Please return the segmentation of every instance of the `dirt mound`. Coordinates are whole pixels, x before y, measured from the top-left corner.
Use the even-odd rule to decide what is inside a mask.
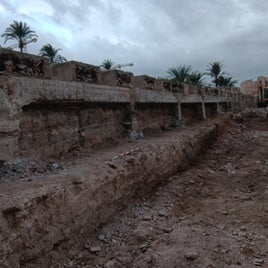
[[[268,224],[267,220],[268,210],[267,202],[268,186],[268,124],[264,117],[258,111],[245,114],[242,123],[233,123],[228,126],[224,135],[220,137],[216,143],[212,145],[208,153],[189,169],[169,178],[167,184],[162,186],[149,196],[129,205],[127,209],[114,217],[112,221],[98,229],[94,237],[88,237],[87,243],[99,248],[99,252],[93,252],[85,248],[78,251],[66,251],[69,260],[65,262],[66,267],[183,267],[205,267],[209,268],[228,267],[268,267]]]
[[[81,155],[64,160],[64,170],[56,169],[51,175],[28,177],[22,181],[9,181],[1,184],[0,194],[2,214],[0,218],[0,231],[1,266],[6,267],[162,267],[266,267],[268,262],[267,222],[268,132],[268,123],[259,112],[250,112],[234,117],[234,121],[213,120],[175,130],[159,132],[152,137],[100,151],[96,154],[83,151]],[[226,130],[215,144],[209,146],[221,132],[223,124]],[[208,153],[202,156],[198,162],[194,162],[198,154],[208,149]],[[183,171],[190,165],[190,169]],[[158,188],[152,191],[159,184]]]
[[[217,137],[224,120],[206,121],[198,125],[166,131],[158,131],[153,137],[125,143],[113,148],[112,147],[94,152],[85,150],[80,152],[78,156],[70,155],[69,159],[64,159],[63,163],[64,169],[60,169],[57,163],[53,163],[48,167],[53,168],[52,172],[26,177],[19,180],[5,179],[5,183],[1,182],[0,193],[1,208],[0,222],[1,230],[0,235],[1,263],[2,267],[52,267],[57,263],[62,263],[65,257],[61,250],[72,247],[78,248],[86,242],[85,238],[93,232],[96,227],[105,222],[115,213],[132,200],[149,192],[166,178],[180,170],[184,169],[195,160],[202,150]],[[6,175],[12,175],[13,170],[22,176],[29,171],[30,162],[22,159],[17,162],[5,166]],[[144,240],[150,233],[143,233],[141,229],[135,233],[137,241]],[[87,243],[86,248],[94,252],[98,252],[100,248]]]

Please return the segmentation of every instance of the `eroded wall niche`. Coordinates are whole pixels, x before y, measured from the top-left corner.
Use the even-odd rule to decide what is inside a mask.
[[[19,151],[21,155],[34,156],[44,155],[48,156],[57,155],[83,147],[90,148],[109,141],[118,139],[127,135],[127,130],[123,123],[127,118],[128,111],[127,106],[123,104],[116,106],[112,104],[76,103],[69,102],[63,103],[52,102],[50,103],[34,103],[23,107],[22,117],[20,122],[19,145]]]
[[[136,120],[140,131],[146,130],[161,129],[169,128],[175,125],[175,112],[173,104],[142,104],[136,105],[134,113],[130,108],[128,104],[76,102],[43,102],[31,104],[23,107],[19,129],[19,136],[18,140],[19,154],[23,156],[58,156],[64,153],[83,148],[93,148],[113,142],[129,136],[129,132],[133,130],[133,121]]]
[[[138,119],[140,129],[144,130],[157,129],[166,129],[170,127],[175,126],[176,115],[175,104],[168,103],[168,104],[162,103],[164,104],[152,104],[145,103],[141,104],[137,104],[136,107],[137,121]]]

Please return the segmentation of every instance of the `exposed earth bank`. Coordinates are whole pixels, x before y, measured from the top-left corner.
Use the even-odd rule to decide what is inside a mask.
[[[268,124],[263,113],[258,110],[235,116],[230,120],[220,118],[173,131],[148,133],[147,138],[133,143],[123,143],[116,147],[100,150],[96,153],[82,151],[75,157],[67,157],[55,164],[50,173],[22,178],[20,181],[4,179],[1,183],[0,195],[1,201],[0,264],[4,267],[243,267],[267,266],[268,262],[268,243],[267,239],[268,217],[268,138]],[[222,131],[224,125],[226,130],[216,143],[194,164],[197,156],[208,147]],[[151,192],[158,183],[163,185]]]
[[[148,267],[205,267],[209,268],[228,267],[236,268],[259,267],[268,267],[268,122],[259,110],[242,115],[235,116],[234,121],[227,126],[224,134],[211,146],[206,155],[202,157],[186,171],[181,172],[167,179],[168,183],[158,188],[151,194],[129,205],[127,209],[118,214],[107,224],[97,229],[93,237],[88,237],[88,241],[80,251],[69,249],[64,252],[69,259],[63,267],[133,267],[137,268]]]

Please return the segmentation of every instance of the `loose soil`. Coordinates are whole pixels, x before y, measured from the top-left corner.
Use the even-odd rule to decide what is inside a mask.
[[[268,121],[256,110],[243,115],[233,116],[233,120],[227,122],[224,134],[190,168],[171,177],[162,177],[163,184],[150,193],[134,202],[124,205],[125,209],[113,216],[107,224],[100,226],[88,236],[81,231],[72,234],[73,240],[61,241],[54,245],[49,259],[38,256],[38,259],[29,259],[13,266],[26,268],[41,267],[87,268],[92,267],[116,268],[131,267],[137,268],[150,267],[205,267],[209,268],[228,267],[268,267]],[[146,139],[133,143],[121,144],[116,148],[99,149],[98,154],[80,151],[70,157],[52,162],[32,177],[28,177],[24,171],[28,164],[23,161],[19,162],[22,171],[20,180],[10,179],[12,168],[19,167],[16,163],[9,169],[4,169],[6,176],[1,184],[1,192],[10,194],[12,200],[23,201],[24,192],[31,186],[28,195],[36,196],[39,189],[47,193],[44,189],[52,189],[54,184],[60,189],[44,200],[44,208],[60,206],[56,198],[62,198],[60,185],[68,187],[63,192],[67,197],[70,189],[82,191],[87,185],[85,180],[70,181],[70,176],[75,178],[76,174],[86,177],[82,168],[89,171],[101,169],[103,173],[118,169],[130,158],[134,161],[152,143],[164,146],[174,135],[172,131],[163,132],[147,133]],[[31,221],[41,216],[45,219],[46,209],[29,211],[33,215],[29,222],[30,226],[35,226]],[[196,128],[192,126],[181,132],[191,137]],[[48,231],[45,236],[49,246],[54,234]],[[43,240],[44,229],[51,230],[52,226],[40,226],[40,234]],[[23,227],[27,222],[23,225],[24,216],[19,217],[18,226]],[[88,199],[93,198],[85,193],[85,204],[75,204],[84,207]],[[63,222],[67,233],[69,223]],[[200,127],[209,127],[209,119],[207,123]],[[56,209],[60,213],[56,217],[66,216]],[[80,195],[73,191],[74,198]],[[17,219],[16,210],[14,216],[11,220]],[[99,212],[105,214],[107,210]],[[35,251],[30,247],[28,251]],[[59,237],[54,237],[56,242]],[[39,241],[34,241],[39,246]],[[133,153],[125,155],[129,151]]]
[[[61,249],[67,259],[64,266],[55,264],[55,267],[104,267],[108,268],[127,267],[201,267],[213,268],[224,267],[268,267],[268,126],[268,122],[254,113],[250,113],[245,117],[237,117],[228,127],[225,132],[203,157],[188,170],[169,178],[165,184],[157,188],[155,192],[127,206],[125,210],[115,215],[109,223],[97,229],[92,237],[88,237],[88,242],[80,249],[66,247]]]

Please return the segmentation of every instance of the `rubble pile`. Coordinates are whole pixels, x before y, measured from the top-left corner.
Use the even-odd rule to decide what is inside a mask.
[[[148,89],[153,90],[154,88],[154,84],[155,78],[150,77],[146,76],[145,79],[145,88]]]
[[[100,71],[99,67],[95,66],[87,65],[76,65],[75,67],[75,71],[76,81],[93,83],[97,83],[97,73],[101,72]]]
[[[184,88],[183,84],[173,84],[172,87],[172,91],[175,92],[183,94],[184,92]]]
[[[41,77],[45,76],[46,72],[46,59],[39,57],[31,57],[27,56],[27,57],[23,54],[19,57],[18,54],[11,51],[7,51],[9,52],[0,53],[0,72],[3,73],[20,75],[33,77]]]
[[[45,174],[48,174],[56,172],[60,170],[64,169],[63,165],[55,161],[51,160],[49,160],[45,161],[40,159],[36,160],[28,158],[24,157],[26,158],[18,158],[13,160],[5,161],[1,161],[0,164],[0,182],[8,182],[18,180],[22,180],[27,179],[27,177]]]
[[[116,77],[117,85],[121,87],[133,88],[132,83],[132,73],[129,73],[121,71],[116,71]]]

